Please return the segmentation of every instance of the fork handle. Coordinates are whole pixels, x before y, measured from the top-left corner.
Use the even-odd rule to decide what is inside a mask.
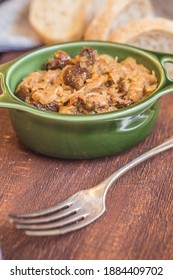
[[[166,141],[152,149],[148,151],[126,164],[111,175],[100,184],[107,190],[108,190],[117,179],[136,166],[148,159],[156,155],[173,147],[173,137],[171,137],[166,140]]]

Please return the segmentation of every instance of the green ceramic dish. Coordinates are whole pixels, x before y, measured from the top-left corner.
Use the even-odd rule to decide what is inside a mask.
[[[9,108],[12,124],[17,135],[23,144],[35,151],[49,156],[62,158],[77,159],[95,158],[114,154],[126,150],[144,140],[151,132],[155,124],[159,108],[159,98],[165,94],[173,92],[173,82],[168,76],[164,67],[164,62],[173,62],[173,55],[146,51],[129,46],[106,42],[82,41],[80,42],[73,42],[44,47],[31,52],[15,60],[0,66],[1,83],[3,92],[0,96],[0,107]],[[148,98],[130,107],[111,112],[94,115],[68,115],[42,111],[27,104],[19,99],[13,94],[18,83],[30,72],[40,69],[48,58],[52,56],[57,49],[61,49],[67,52],[73,57],[78,54],[82,46],[89,46],[95,49],[100,53],[108,54],[114,56],[118,56],[120,60],[124,59],[129,56],[133,57],[140,63],[144,64],[147,68],[155,71],[159,81],[159,85],[156,91]]]

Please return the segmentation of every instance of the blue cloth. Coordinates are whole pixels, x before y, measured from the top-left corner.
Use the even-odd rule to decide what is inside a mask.
[[[0,52],[10,51],[15,50],[23,50],[33,48],[38,46],[42,44],[41,40],[29,23],[28,19],[28,15],[30,0],[0,0]]]

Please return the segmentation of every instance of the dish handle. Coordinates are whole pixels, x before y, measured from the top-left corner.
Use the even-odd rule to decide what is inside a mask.
[[[158,57],[162,66],[164,70],[167,81],[168,86],[170,84],[172,84],[173,86],[173,78],[170,77],[168,72],[165,66],[165,63],[171,63],[173,64],[173,54],[159,53]],[[173,67],[173,65],[171,66]]]
[[[152,100],[155,101],[161,97],[167,94],[172,93],[173,93],[173,78],[171,78],[166,68],[165,63],[172,63],[172,68],[173,66],[173,54],[163,53],[151,51],[147,51],[151,54],[155,55],[159,61],[163,69],[165,74],[164,77],[164,82],[162,87],[160,88],[162,89],[157,90],[157,94],[156,94],[152,96]]]
[[[11,66],[13,62],[9,62],[11,63],[7,63],[0,65],[0,89],[1,87],[0,96],[0,108],[17,109],[23,109],[20,107],[24,107],[20,104],[19,104],[18,100],[15,100],[15,98],[11,96],[5,83],[5,76],[9,67]]]

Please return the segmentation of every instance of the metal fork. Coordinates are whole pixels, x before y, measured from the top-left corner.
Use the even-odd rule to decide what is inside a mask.
[[[108,190],[115,182],[121,176],[134,167],[155,155],[173,147],[173,136],[164,142],[160,145],[146,152],[128,163],[115,172],[102,182],[92,188],[80,191],[64,201],[58,204],[53,207],[29,214],[10,214],[10,222],[14,223],[18,229],[23,229],[27,235],[40,236],[58,235],[67,233],[84,227],[93,222],[103,214],[105,210],[105,203],[106,195]]]

